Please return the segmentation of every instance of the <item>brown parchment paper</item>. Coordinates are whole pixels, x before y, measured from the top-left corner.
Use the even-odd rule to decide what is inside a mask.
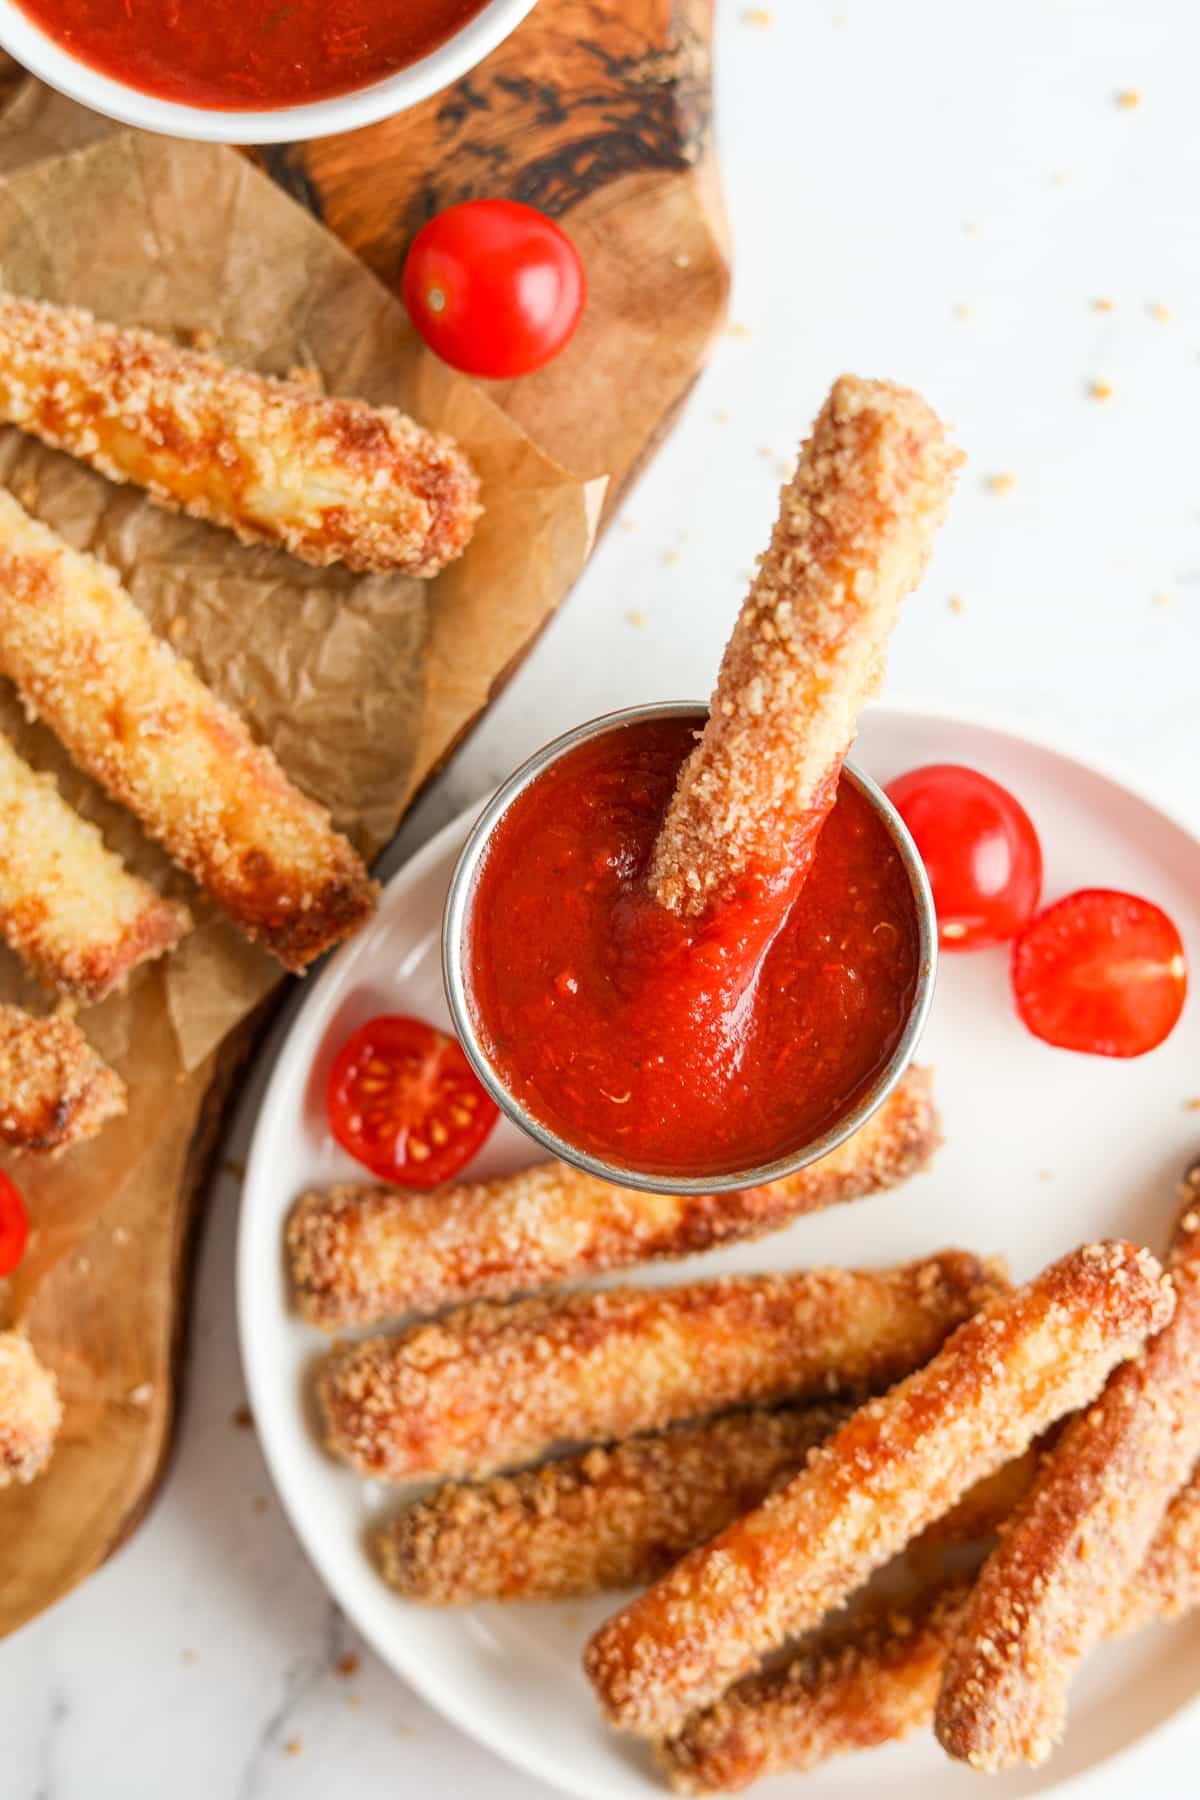
[[[11,430],[0,433],[0,477],[40,519],[116,566],[145,613],[274,749],[296,781],[326,804],[368,857],[389,838],[418,782],[484,705],[493,684],[575,580],[589,549],[594,496],[538,449],[475,385],[446,371],[422,350],[400,307],[351,254],[234,151],[107,129],[31,84],[17,99],[19,132],[0,140],[0,284],[16,291],[88,307],[102,317],[212,343],[221,353],[271,373],[309,368],[329,389],[396,405],[459,439],[481,473],[486,514],[466,555],[433,584],[308,568],[278,551],[240,546],[230,534],[176,517]],[[85,1231],[133,1187],[152,1181],[168,1204],[219,1045],[281,978],[272,959],[242,942],[126,816],[71,767],[44,728],[27,726],[6,683],[0,686],[0,724],[39,767],[53,769],[72,804],[99,821],[109,843],[158,886],[187,896],[197,931],[170,960],[136,976],[129,992],[81,1015],[87,1033],[129,1083],[129,1116],[52,1166],[23,1160],[19,1173],[36,1226],[31,1252],[0,1303],[0,1316],[35,1318],[42,1286],[75,1254]],[[31,1000],[31,987],[7,951],[0,952],[0,999]]]

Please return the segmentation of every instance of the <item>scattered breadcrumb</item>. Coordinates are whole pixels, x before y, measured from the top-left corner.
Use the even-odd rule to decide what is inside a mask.
[[[954,316],[961,322],[968,322],[971,317],[971,305],[963,300],[955,304],[953,310]]]
[[[359,1670],[361,1666],[361,1659],[356,1653],[350,1652],[339,1657],[335,1665],[336,1674],[345,1679],[352,1678]]]
[[[629,609],[625,615],[627,623],[635,629],[644,629],[646,625],[646,615],[638,609]]]
[[[769,28],[773,23],[773,15],[768,9],[761,7],[750,7],[743,12],[743,22],[751,26],[762,29]]]
[[[300,1755],[303,1749],[303,1742],[301,1738],[297,1736],[288,1740],[284,1746],[284,1753],[290,1757],[296,1757]]]
[[[1138,90],[1130,88],[1122,90],[1116,95],[1116,102],[1119,107],[1126,110],[1132,110],[1140,104],[1141,96]]]
[[[677,564],[681,559],[681,551],[677,548],[672,548],[664,553],[663,558],[664,564],[669,565]]]
[[[169,621],[166,628],[166,635],[169,641],[177,647],[183,642],[188,633],[188,623],[182,614],[177,614]]]
[[[1070,171],[1061,169],[1052,172],[1051,179],[1051,184],[1055,187],[1063,187],[1069,184],[1071,177]]]
[[[1170,604],[1170,595],[1163,591],[1158,591],[1152,595],[1152,604],[1158,607],[1164,607]]]
[[[626,517],[622,517],[619,522],[622,530],[629,532],[636,530],[636,523],[633,519]]]
[[[1149,312],[1154,319],[1161,323],[1170,322],[1172,316],[1170,306],[1160,301],[1149,306]]]
[[[728,410],[722,409],[717,411],[714,415],[715,422],[719,424],[727,424],[731,422],[731,415]]]
[[[960,595],[955,594],[948,597],[947,603],[950,611],[956,614],[962,614],[965,610],[965,603],[963,599]]]
[[[964,220],[962,228],[965,235],[973,237],[978,236],[978,225],[976,221],[972,220]]]
[[[735,322],[729,325],[726,330],[726,335],[741,340],[747,340],[752,336],[751,328],[743,323]]]
[[[1092,398],[1099,400],[1107,400],[1113,396],[1113,388],[1110,382],[1101,378],[1095,378],[1089,384],[1089,392]]]
[[[1038,1171],[1038,1179],[1044,1182],[1050,1181],[1054,1179],[1054,1171],[1047,1168],[1043,1168]]]
[[[1115,301],[1107,297],[1101,297],[1096,299],[1092,302],[1094,310],[1103,313],[1111,313],[1115,311],[1116,307]]]
[[[1200,1111],[1200,1094],[1185,1100],[1184,1105],[1185,1109],[1191,1111]]]
[[[231,1424],[236,1428],[248,1430],[253,1428],[254,1424],[253,1413],[248,1405],[243,1404],[236,1408],[231,1417]]]
[[[988,479],[989,490],[998,495],[1010,493],[1016,486],[1016,476],[1008,472],[1002,472],[991,475]]]
[[[353,1710],[359,1710],[363,1707],[364,1703],[362,1696],[358,1694],[351,1694],[347,1696],[347,1705]]]

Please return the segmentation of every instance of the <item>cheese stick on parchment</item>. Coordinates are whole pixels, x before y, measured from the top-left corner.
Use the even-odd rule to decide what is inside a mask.
[[[593,1635],[584,1664],[612,1724],[644,1736],[670,1735],[691,1711],[708,1704],[788,1637],[807,1633],[978,1481],[1021,1452],[1056,1419],[1090,1401],[1114,1367],[1169,1320],[1175,1305],[1170,1285],[1149,1253],[1119,1241],[1086,1246],[1053,1265],[1025,1287],[994,1300],[956,1330],[930,1362],[854,1415],[787,1486],[690,1555]]]
[[[0,490],[0,669],[12,679],[28,711],[44,720],[77,763],[132,812],[246,935],[265,944],[287,968],[297,971],[358,927],[374,906],[375,890],[353,846],[332,828],[328,815],[290,782],[272,753],[254,743],[239,716],[215,697],[152,628],[110,568],[73,549]]]
[[[682,1257],[777,1230],[802,1215],[892,1188],[928,1165],[941,1137],[929,1070],[910,1068],[882,1106],[835,1151],[788,1177],[742,1193],[672,1197],[616,1187],[558,1160],[489,1181],[452,1185],[426,1194],[355,1183],[305,1194],[294,1208],[286,1230],[290,1271],[299,1309],[308,1322],[327,1330],[476,1299],[500,1299],[646,1261]]]
[[[38,1360],[28,1339],[20,1332],[0,1332],[0,1491],[14,1482],[26,1484],[42,1472],[49,1461],[63,1414],[54,1377]]]
[[[37,977],[60,992],[91,1003],[120,985],[135,966],[172,948],[191,926],[186,908],[161,897],[105,847],[98,827],[80,817],[63,799],[52,776],[35,772],[0,734],[0,934]]]
[[[85,312],[0,293],[0,418],[85,461],[112,481],[137,483],[161,504],[232,529],[245,541],[274,542],[313,565],[343,562],[351,569],[431,577],[463,551],[479,514],[478,481],[466,458],[449,438],[425,430],[393,408],[320,395],[301,383],[273,379],[228,365],[214,356],[184,350],[148,332],[102,324]]]
[[[651,859],[649,885],[661,905],[678,914],[699,914],[733,892],[749,876],[803,878],[836,793],[840,769],[856,734],[858,714],[882,681],[885,648],[902,600],[920,581],[961,460],[936,415],[917,394],[893,384],[846,376],[836,381],[781,499],[779,517],[722,660],[709,717],[697,747],[684,765]]]
[[[987,1560],[951,1649],[937,1710],[936,1735],[948,1753],[985,1772],[1046,1758],[1065,1725],[1069,1684],[1080,1662],[1102,1637],[1147,1550],[1167,1505],[1200,1457],[1200,1164],[1189,1172],[1185,1201],[1166,1263],[1177,1301],[1172,1319],[1141,1354],[1116,1370],[1096,1402],[1069,1423],[1000,1545]]]
[[[34,1152],[55,1152],[95,1135],[108,1120],[125,1112],[125,1084],[91,1048],[75,1020],[59,1015],[36,1017],[15,1006],[0,1005],[0,1140],[15,1149]]]
[[[505,1305],[482,1302],[390,1338],[374,1338],[333,1351],[317,1383],[329,1449],[361,1473],[386,1479],[475,1474],[535,1461],[558,1443],[605,1442],[729,1408],[783,1399],[876,1390],[922,1360],[1004,1283],[998,1271],[963,1251],[948,1251],[898,1269],[873,1271],[820,1269],[779,1276],[730,1277],[663,1288],[621,1288],[592,1293],[554,1294]]]

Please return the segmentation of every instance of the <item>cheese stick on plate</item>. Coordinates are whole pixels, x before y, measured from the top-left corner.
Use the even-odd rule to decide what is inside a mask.
[[[27,1484],[43,1471],[50,1459],[63,1413],[54,1376],[39,1362],[28,1339],[20,1332],[0,1332],[0,1491],[14,1482]]]
[[[627,1288],[466,1307],[393,1338],[373,1338],[332,1352],[317,1383],[329,1450],[365,1475],[400,1480],[427,1476],[477,1474],[536,1460],[558,1443],[603,1442],[740,1405],[879,1388],[930,1355],[1002,1282],[997,1272],[963,1251],[950,1251],[898,1269],[875,1271],[822,1269],[781,1276],[731,1277],[665,1288]]]
[[[835,1151],[788,1177],[742,1193],[671,1197],[616,1187],[559,1160],[485,1182],[467,1183],[424,1193],[349,1183],[302,1196],[289,1220],[287,1239],[291,1275],[300,1311],[308,1322],[327,1330],[474,1299],[503,1298],[637,1263],[682,1256],[766,1234],[805,1214],[891,1188],[928,1165],[941,1138],[929,1071],[910,1068],[891,1095],[863,1126]]]
[[[1070,1422],[1001,1543],[985,1565],[950,1654],[937,1711],[937,1735],[945,1750],[980,1770],[995,1771],[1023,1760],[1038,1764],[1048,1755],[1065,1724],[1069,1683],[1079,1663],[1100,1639],[1141,1563],[1167,1505],[1200,1457],[1200,1171],[1196,1167],[1166,1263],[1177,1301],[1172,1319],[1138,1357],[1118,1367],[1095,1403]]]
[[[272,753],[254,743],[239,716],[215,697],[152,628],[110,568],[71,548],[0,490],[0,669],[12,679],[28,711],[45,720],[77,763],[132,812],[248,936],[265,944],[288,969],[299,970],[360,925],[373,908],[375,890],[357,853],[332,827],[327,814],[292,785]]]
[[[77,1023],[65,1016],[35,1017],[17,1007],[0,1004],[0,1141],[20,1151],[55,1152],[95,1135],[107,1121],[125,1111],[126,1087],[114,1071],[92,1050]]]
[[[788,1637],[809,1631],[979,1480],[1020,1453],[1056,1419],[1094,1398],[1110,1371],[1171,1317],[1175,1297],[1149,1252],[1119,1242],[1088,1245],[1051,1266],[1027,1286],[990,1302],[957,1330],[925,1366],[859,1410],[783,1489],[684,1559],[650,1589],[602,1626],[588,1646],[584,1663],[611,1723],[642,1736],[668,1735],[695,1709],[708,1704]]]
[[[395,571],[430,578],[463,551],[479,514],[478,482],[467,460],[450,439],[424,429],[392,408],[374,408],[359,400],[326,397],[299,383],[281,381],[230,366],[213,356],[180,349],[152,333],[99,323],[89,313],[0,294],[0,418],[81,459],[113,481],[138,483],[160,503],[234,530],[243,540],[278,543],[306,562],[322,565],[340,561],[355,571]]]
[[[877,1607],[825,1631],[780,1668],[739,1682],[708,1709],[691,1715],[678,1734],[655,1747],[658,1763],[677,1792],[695,1794],[738,1792],[767,1775],[805,1771],[839,1755],[896,1741],[931,1724],[949,1646],[959,1630],[970,1596],[971,1578],[959,1575],[937,1582],[907,1606]],[[1108,1635],[1119,1635],[1152,1622],[1180,1617],[1200,1605],[1200,1473],[1172,1504],[1142,1565],[1127,1588]]]
[[[5,736],[0,735],[0,934],[37,977],[56,990],[86,1002],[96,1001],[122,984],[133,968],[173,947],[191,925],[186,908],[161,897],[105,847],[98,828],[75,813],[61,795],[52,777],[30,769]]]

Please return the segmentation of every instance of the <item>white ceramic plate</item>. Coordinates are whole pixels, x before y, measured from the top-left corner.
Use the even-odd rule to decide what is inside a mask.
[[[375,921],[334,958],[306,996],[279,1055],[256,1127],[245,1188],[239,1247],[239,1305],[243,1354],[256,1423],[280,1496],[309,1555],[338,1601],[385,1660],[446,1716],[514,1765],[585,1800],[628,1800],[662,1792],[639,1748],[604,1729],[578,1666],[582,1642],[615,1602],[426,1611],[397,1599],[380,1583],[362,1550],[364,1527],[396,1499],[335,1465],[319,1450],[306,1400],[309,1376],[325,1342],[290,1313],[281,1254],[283,1220],[302,1188],[357,1173],[327,1135],[321,1097],[330,1055],[353,1026],[382,1009],[448,1020],[439,980],[438,927],[448,877],[471,820],[446,827],[388,886]],[[920,1056],[934,1064],[948,1139],[932,1170],[897,1192],[808,1219],[765,1241],[645,1272],[646,1281],[823,1263],[882,1264],[958,1243],[981,1252],[1004,1251],[1021,1277],[1085,1238],[1120,1232],[1160,1248],[1175,1204],[1175,1181],[1200,1146],[1200,1115],[1185,1104],[1200,1093],[1200,994],[1169,1041],[1148,1057],[1125,1064],[1053,1051],[1030,1038],[1013,1015],[1003,952],[943,958],[933,1016]],[[1015,730],[919,709],[884,705],[866,715],[855,758],[880,781],[925,761],[965,761],[1013,787],[1035,819],[1046,851],[1046,898],[1086,885],[1125,887],[1160,902],[1180,924],[1193,970],[1200,970],[1200,839],[1112,775]],[[989,1781],[995,1800],[1044,1792],[1123,1750],[1186,1704],[1196,1691],[1200,1621],[1153,1630],[1097,1655],[1077,1682],[1069,1740],[1047,1769]],[[882,1779],[895,1800],[977,1794],[978,1778],[947,1761],[928,1738],[853,1758],[771,1785],[772,1795],[877,1797]],[[535,1160],[534,1146],[503,1120],[475,1165],[485,1175]]]

